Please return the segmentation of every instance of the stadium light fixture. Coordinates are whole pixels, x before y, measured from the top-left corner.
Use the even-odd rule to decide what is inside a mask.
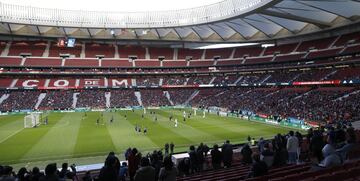
[[[238,47],[249,46],[257,45],[260,43],[238,43],[234,44],[215,44],[203,46],[197,47],[193,49],[211,49],[226,48]]]
[[[263,44],[260,46],[264,48],[271,47],[275,46],[275,44],[274,44]]]

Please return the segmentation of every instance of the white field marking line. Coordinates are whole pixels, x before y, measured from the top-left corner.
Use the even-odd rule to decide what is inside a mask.
[[[11,137],[15,135],[25,129],[26,128],[22,128],[18,130],[8,136],[2,140],[1,139],[0,144],[4,142]]]

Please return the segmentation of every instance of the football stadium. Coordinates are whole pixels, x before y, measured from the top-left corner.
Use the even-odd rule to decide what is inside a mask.
[[[0,0],[0,181],[55,181],[60,180],[89,181],[233,181],[237,180],[266,181],[306,180],[310,181],[337,180],[360,180],[360,2],[356,0],[219,0],[177,1],[171,0],[136,1],[132,2],[105,0],[101,2],[91,1]]]

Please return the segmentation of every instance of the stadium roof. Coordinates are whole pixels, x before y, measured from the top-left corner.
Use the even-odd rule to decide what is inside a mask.
[[[69,37],[95,39],[144,40],[207,42],[235,42],[258,41],[288,37],[327,30],[342,26],[359,23],[360,15],[360,2],[356,0],[226,0],[209,5],[179,10],[135,12],[92,11],[56,9],[25,6],[12,4],[0,3],[0,34],[51,37]]]

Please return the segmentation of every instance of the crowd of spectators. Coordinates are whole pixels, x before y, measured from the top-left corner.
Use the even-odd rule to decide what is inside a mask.
[[[11,166],[1,166],[0,164],[0,180],[3,181],[57,181],[74,180],[78,180],[77,175],[76,167],[74,164],[69,166],[68,163],[63,163],[61,169],[59,170],[56,163],[49,163],[45,168],[44,172],[40,171],[41,170],[37,167],[32,168],[34,169],[28,170],[27,168],[23,167],[19,169],[17,173],[16,174]],[[84,181],[90,181],[85,179],[84,179]]]
[[[138,106],[139,104],[135,96],[134,91],[135,90],[127,89],[120,90],[116,89],[118,90],[110,90],[111,95],[110,102],[110,107],[117,107],[115,108],[130,106]]]
[[[322,121],[326,122],[341,121],[348,121],[359,120],[360,116],[357,110],[358,110],[360,105],[357,101],[360,95],[357,88],[349,87],[325,88],[312,88],[304,87],[302,88],[240,88],[218,89],[201,89],[199,93],[190,103],[192,106],[201,107],[217,106],[218,107],[226,108],[230,111],[250,111],[259,114],[278,116],[285,118],[287,117],[291,117],[313,121]]]
[[[136,85],[139,86],[144,86],[148,87],[155,86],[159,86],[160,82],[160,78],[156,77],[145,77],[143,78],[136,78]]]
[[[163,85],[183,85],[187,82],[187,78],[183,76],[171,76],[167,77],[164,77],[163,80]]]
[[[193,77],[189,77],[189,80],[187,81],[187,85],[196,85],[205,84],[209,84],[210,82],[213,78],[213,76],[195,76]]]
[[[162,90],[142,90],[140,91],[141,95],[142,102],[144,106],[163,106],[170,105],[170,103],[165,94]]]
[[[105,91],[101,90],[93,89],[85,90],[85,89],[78,92],[80,93],[78,96],[76,107],[84,108],[105,108],[106,106]]]
[[[61,90],[57,91],[56,90],[52,91],[46,91],[46,96],[42,101],[39,107],[39,109],[44,110],[60,110],[67,109],[72,107],[73,99],[73,94],[74,92],[70,90]]]
[[[23,91],[0,91],[1,95],[8,94],[9,96],[8,98],[3,101],[0,105],[0,110],[2,111],[6,111],[25,110],[32,110],[34,109],[39,97],[40,93],[39,91],[25,90],[21,90]]]
[[[170,97],[172,101],[175,105],[183,105],[191,96],[196,90],[192,89],[177,89],[175,90],[170,90],[168,91],[170,95]]]
[[[231,87],[233,88],[179,89],[169,89],[167,94],[162,90],[157,89],[153,90],[148,89],[144,90],[140,90],[142,102],[144,106],[162,106],[171,105],[171,101],[174,105],[182,105],[188,100],[190,100],[189,104],[194,107],[199,107],[206,108],[212,106],[224,108],[230,111],[249,111],[258,114],[269,115],[285,118],[291,117],[304,120],[325,122],[344,121],[352,121],[360,119],[359,109],[360,105],[358,101],[360,97],[360,90],[355,87],[270,87],[266,88],[258,87]],[[131,89],[105,90],[107,89],[85,89],[78,92],[71,90],[59,90],[45,91],[46,95],[37,109],[44,110],[72,109],[74,93],[78,93],[76,107],[87,107],[96,108],[115,107],[138,106],[139,103],[135,94],[135,90]],[[0,106],[1,111],[30,110],[34,108],[42,91],[32,90],[25,90],[21,91],[1,91],[2,95],[9,94],[8,98],[3,100]],[[107,101],[106,93],[111,98]]]

